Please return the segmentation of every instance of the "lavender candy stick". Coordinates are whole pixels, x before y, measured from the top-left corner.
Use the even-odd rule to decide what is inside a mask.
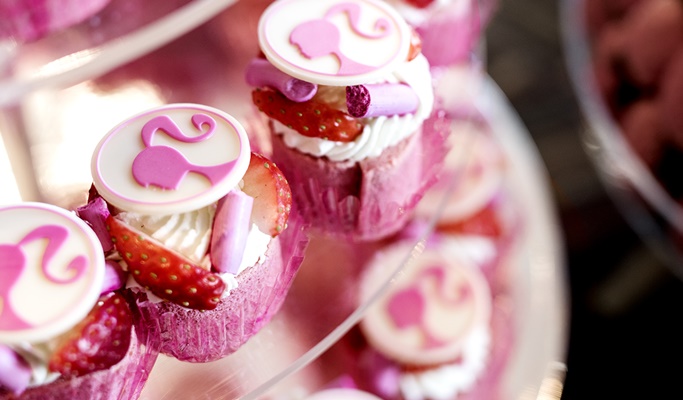
[[[245,79],[248,84],[255,87],[269,86],[275,88],[291,101],[298,102],[303,102],[311,99],[317,93],[317,85],[313,83],[307,82],[293,77],[281,71],[275,67],[267,60],[260,58],[255,58],[249,64],[246,70]]]
[[[210,254],[212,263],[220,272],[227,272],[236,274],[239,270],[246,245],[250,224],[250,220],[253,204],[253,198],[240,191],[233,190],[219,201],[212,229]]]
[[[27,362],[11,348],[5,345],[0,344],[0,388],[4,388],[17,395],[24,391],[30,382],[31,376],[31,369]]]
[[[348,86],[346,88],[346,95],[347,107],[350,115],[357,118],[366,118],[382,116],[401,115],[412,113],[416,111],[419,105],[419,98],[412,88],[404,84],[382,83],[384,84],[375,84]]]

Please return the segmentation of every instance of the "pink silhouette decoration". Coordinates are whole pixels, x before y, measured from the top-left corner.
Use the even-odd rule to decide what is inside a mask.
[[[76,281],[84,274],[87,267],[87,259],[82,255],[74,257],[64,270],[72,276],[65,278],[59,278],[51,273],[49,266],[52,259],[62,246],[69,234],[67,228],[57,225],[43,225],[35,229],[28,234],[16,245],[6,244],[0,244],[0,297],[3,301],[0,310],[0,329],[14,330],[30,328],[32,325],[23,320],[16,312],[10,300],[10,294],[26,267],[26,257],[20,246],[39,239],[44,239],[48,240],[41,262],[42,271],[49,281],[59,284],[68,284]]]
[[[445,285],[445,267],[438,265],[424,270],[418,275],[414,284],[394,294],[388,304],[388,312],[396,327],[401,330],[415,326],[419,327],[424,337],[423,349],[431,349],[443,346],[448,343],[434,337],[425,324],[425,311],[427,299],[425,298],[424,291],[420,286],[422,282],[431,278],[436,282],[438,300],[452,306],[457,306],[465,302],[472,294],[469,285],[460,285],[455,291]]]
[[[349,58],[342,53],[340,47],[341,35],[337,26],[327,19],[339,13],[347,13],[352,30],[358,35],[370,39],[381,39],[391,34],[391,26],[385,18],[379,18],[376,22],[374,28],[377,32],[373,33],[361,31],[358,25],[361,9],[359,4],[348,2],[337,4],[330,8],[322,19],[317,19],[304,22],[295,27],[290,36],[290,43],[296,45],[304,56],[311,59],[332,54],[338,59],[340,65],[337,75],[344,76],[360,74],[372,71],[377,68],[363,64]]]
[[[194,114],[191,120],[196,129],[204,133],[194,137],[186,136],[172,119],[165,115],[153,118],[144,125],[141,132],[141,137],[146,148],[137,155],[132,164],[132,173],[134,178],[141,186],[146,187],[152,185],[169,190],[176,190],[188,173],[193,172],[200,174],[207,178],[212,185],[223,180],[232,170],[238,159],[226,163],[212,166],[203,166],[192,164],[177,150],[168,146],[156,146],[152,144],[152,140],[157,131],[162,131],[174,139],[186,143],[195,143],[203,141],[211,137],[215,131],[216,123],[213,118],[205,114]]]

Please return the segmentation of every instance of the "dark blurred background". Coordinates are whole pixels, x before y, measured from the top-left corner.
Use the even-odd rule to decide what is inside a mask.
[[[678,319],[683,301],[683,285],[634,231],[615,205],[612,192],[605,187],[584,148],[584,123],[567,71],[561,33],[561,0],[500,0],[499,8],[487,29],[487,71],[505,93],[527,127],[547,167],[552,194],[555,198],[565,240],[566,262],[571,299],[569,342],[566,379],[562,400],[639,398],[656,399],[683,398],[679,382],[683,367],[679,362],[683,353],[683,329]]]

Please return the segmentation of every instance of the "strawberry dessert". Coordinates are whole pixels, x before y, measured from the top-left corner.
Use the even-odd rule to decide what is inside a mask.
[[[420,38],[394,9],[381,0],[338,0],[322,2],[315,0],[280,0],[270,5],[260,17],[258,32],[261,55],[251,60],[246,71],[246,81],[253,89],[252,100],[272,132],[272,156],[289,179],[295,200],[312,226],[324,232],[360,240],[374,240],[394,234],[404,225],[425,190],[431,185],[447,151],[445,139],[448,131],[443,115],[436,107],[429,63],[420,52]]]
[[[98,399],[138,398],[158,353],[149,344],[143,331],[134,322],[134,306],[123,293],[124,279],[115,265],[105,261],[102,244],[92,228],[72,212],[44,203],[25,203],[0,208],[0,323],[0,399],[45,399],[49,398]]]
[[[675,201],[683,204],[683,188],[679,174],[683,161],[683,115],[680,111],[683,97],[683,3],[677,0],[594,0],[584,2],[585,21],[592,71],[592,78],[596,95],[601,97],[615,125],[629,147],[656,180]]]
[[[93,218],[112,244],[106,258],[118,262],[130,275],[129,286],[137,295],[142,319],[162,352],[184,361],[201,362],[216,360],[235,351],[266,324],[279,309],[301,263],[307,241],[292,203],[291,193],[287,180],[277,166],[264,156],[252,152],[246,132],[235,118],[215,108],[194,104],[172,104],[143,112],[121,123],[104,136],[96,148],[92,160],[93,187],[89,203],[101,202],[106,204],[101,213]]]
[[[418,400],[496,399],[499,381],[513,342],[509,298],[505,292],[493,290],[479,268],[470,262],[467,256],[448,237],[434,235],[427,240],[423,252],[409,261],[402,271],[369,307],[359,325],[346,336],[346,345],[348,349],[350,370],[358,388],[374,393],[383,399]],[[359,301],[363,303],[371,299],[388,280],[393,271],[392,266],[398,266],[413,249],[414,240],[394,242],[381,250],[367,265],[360,282]]]
[[[30,1],[22,0],[0,0],[0,38],[11,38],[17,42],[29,42],[37,40],[52,33],[82,22],[96,14],[106,7],[112,0],[34,0]]]

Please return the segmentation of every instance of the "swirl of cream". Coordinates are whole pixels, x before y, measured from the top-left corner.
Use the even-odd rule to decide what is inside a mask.
[[[363,132],[353,142],[338,142],[312,137],[306,137],[274,120],[275,132],[283,135],[283,140],[287,146],[317,157],[326,157],[333,161],[358,161],[379,156],[386,149],[398,143],[417,131],[425,119],[429,117],[434,107],[434,96],[431,75],[428,62],[424,56],[420,55],[413,60],[402,64],[389,76],[385,78],[385,82],[392,83],[406,83],[417,93],[420,105],[414,114],[387,116],[363,119],[365,126]]]

